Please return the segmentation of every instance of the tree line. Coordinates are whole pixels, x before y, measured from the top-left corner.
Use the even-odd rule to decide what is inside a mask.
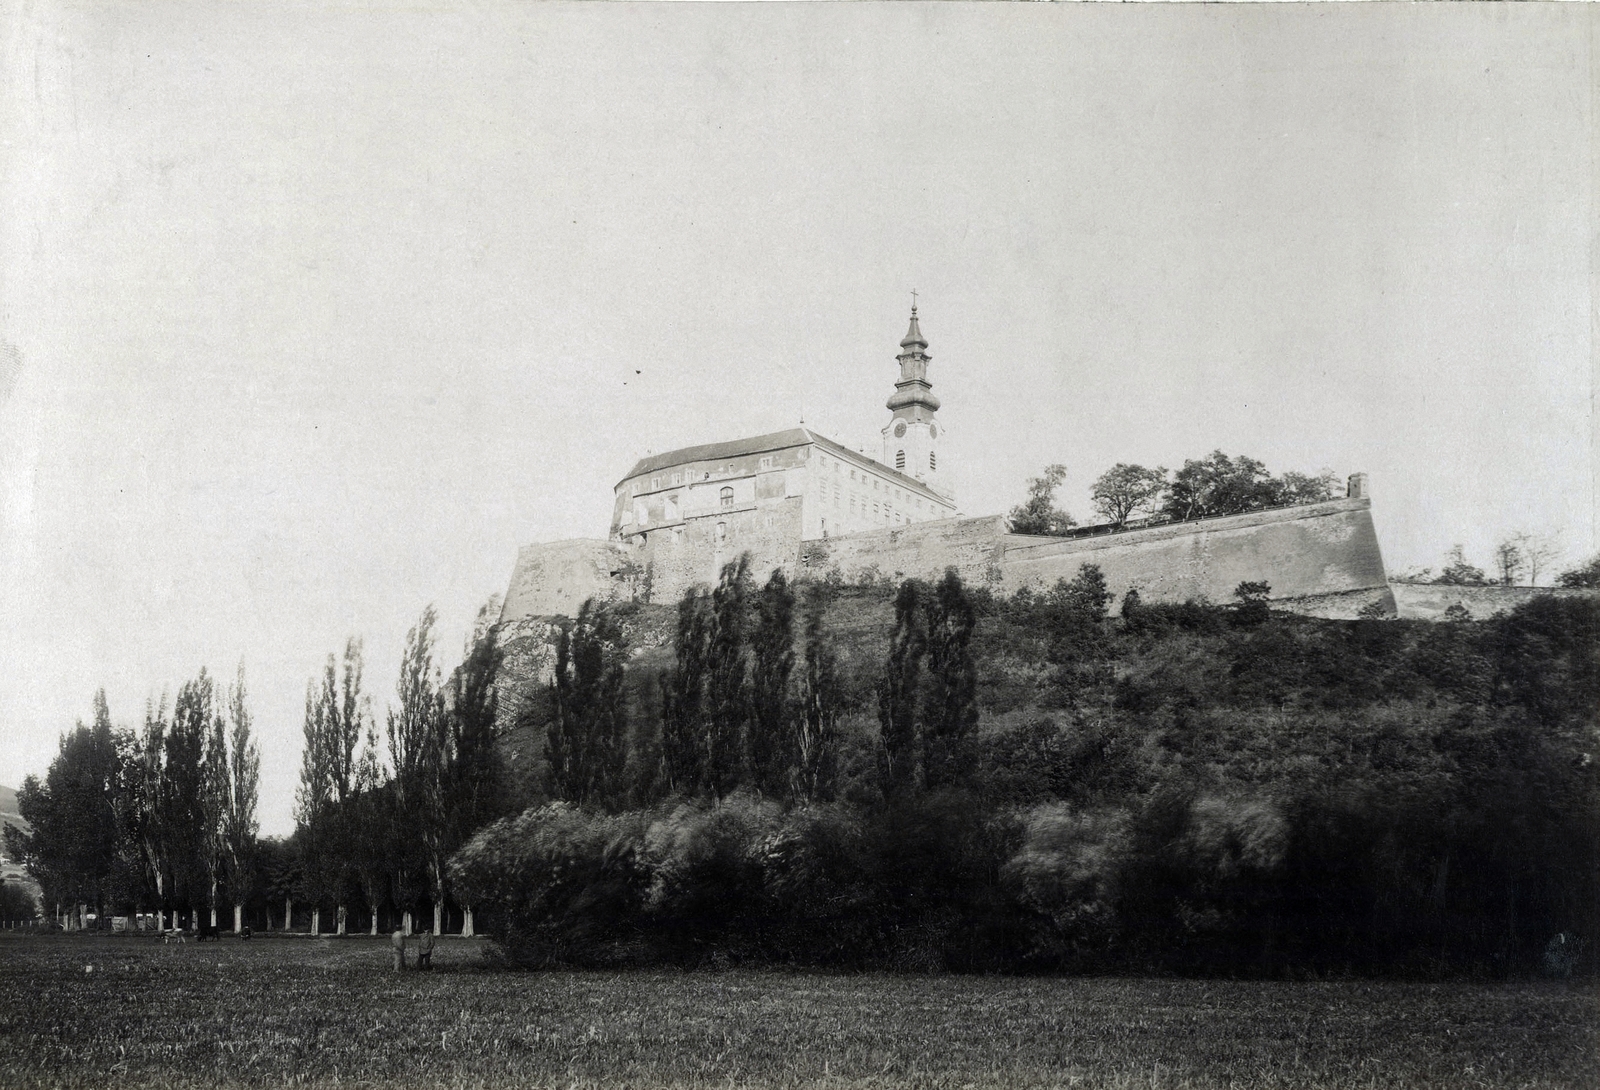
[[[204,915],[216,926],[220,909],[232,905],[235,929],[256,883],[256,811],[260,762],[241,665],[235,681],[223,691],[205,669],[181,686],[169,710],[165,697],[148,705],[142,731],[114,728],[103,689],[94,694],[92,722],[65,735],[44,780],[29,775],[18,793],[18,809],[31,831],[6,826],[7,852],[23,862],[58,915],[66,906],[81,926],[91,906],[102,917],[110,907],[140,906],[167,915],[188,912],[192,926]]]
[[[1436,573],[1431,567],[1412,568],[1396,578],[1401,582],[1461,586],[1516,585],[1537,586],[1541,577],[1549,573],[1562,552],[1557,535],[1553,533],[1537,534],[1526,532],[1517,532],[1504,536],[1494,547],[1490,572],[1468,561],[1463,545],[1456,544],[1447,553],[1445,562]],[[1553,582],[1556,587],[1571,589],[1600,586],[1600,556],[1584,564],[1558,573]]]
[[[259,838],[256,817],[260,762],[242,669],[224,693],[205,670],[181,686],[169,712],[165,699],[149,704],[142,731],[114,728],[103,690],[95,695],[93,721],[65,735],[44,779],[28,776],[18,794],[19,812],[32,829],[6,828],[7,847],[39,882],[47,907],[68,908],[80,927],[91,909],[102,919],[111,911],[154,912],[159,927],[219,923],[219,909],[231,906],[233,928],[272,923],[277,903],[284,928],[293,924],[296,902],[307,908],[312,933],[324,931],[322,911],[332,909],[331,932],[346,934],[353,905],[360,907],[373,934],[385,908],[409,931],[415,914],[431,910],[433,930],[442,930],[449,896],[447,859],[475,830],[505,810],[497,729],[499,673],[504,656],[490,631],[492,604],[481,613],[460,665],[444,678],[436,661],[435,612],[430,606],[407,634],[395,702],[386,711],[383,747],[363,679],[363,644],[353,637],[306,686],[300,780],[294,803],[295,832],[286,840]],[[465,932],[472,932],[471,906],[460,906]]]
[[[1313,475],[1292,471],[1273,476],[1261,461],[1245,456],[1231,456],[1218,449],[1202,459],[1187,459],[1178,471],[1118,462],[1091,485],[1091,508],[1110,528],[1121,529],[1133,522],[1154,520],[1174,521],[1242,513],[1261,509],[1327,501],[1334,497],[1338,481],[1330,470]],[[1027,498],[1008,515],[1013,533],[1063,536],[1078,524],[1068,512],[1056,506],[1054,494],[1066,477],[1066,468],[1059,464],[1046,467],[1041,475],[1028,481]]]

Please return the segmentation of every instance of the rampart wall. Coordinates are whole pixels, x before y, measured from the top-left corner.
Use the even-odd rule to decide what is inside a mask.
[[[967,582],[996,582],[1000,577],[994,566],[1000,542],[1006,533],[1006,521],[1000,516],[965,519],[947,519],[913,524],[895,529],[877,530],[806,542],[801,546],[800,569],[807,576],[827,578],[832,571],[848,583],[881,577],[897,581],[909,577],[934,578],[953,566]]]
[[[1098,564],[1116,596],[1135,586],[1146,600],[1178,601],[1201,597],[1228,602],[1241,582],[1268,582],[1274,602],[1280,607],[1324,616],[1353,617],[1373,603],[1392,615],[1394,608],[1366,498],[1358,498],[1077,538],[1034,537],[1007,533],[1003,518],[947,520],[808,543],[802,549],[802,571],[823,575],[833,568],[849,582],[878,575],[897,580],[906,576],[933,577],[954,566],[965,580],[1008,594],[1024,587],[1040,589],[1076,575],[1082,564]]]
[[[1120,596],[1134,586],[1146,600],[1179,601],[1201,597],[1220,602],[1231,600],[1241,582],[1268,582],[1276,606],[1324,616],[1352,616],[1373,603],[1392,615],[1394,609],[1367,498],[1352,498],[1080,538],[1038,538],[1007,535],[997,562],[1003,577],[999,588],[1009,593],[1026,586],[1038,588],[1075,575],[1081,565],[1092,562],[1101,568],[1110,590]]]
[[[811,541],[799,542],[799,499],[728,514],[725,540],[717,540],[712,520],[691,519],[684,525],[653,530],[644,548],[593,540],[529,546],[520,551],[502,619],[575,613],[585,598],[649,597],[654,602],[671,602],[692,584],[713,582],[722,564],[749,550],[755,577],[762,580],[773,567],[783,567],[789,575],[861,581],[872,578],[934,578],[953,566],[967,581],[1008,595],[1023,587],[1042,588],[1075,576],[1084,564],[1097,564],[1119,599],[1131,587],[1152,602],[1202,597],[1228,602],[1241,582],[1268,582],[1275,606],[1320,616],[1352,617],[1372,605],[1393,616],[1395,609],[1366,498],[1357,498],[1076,538],[1032,537],[1008,533],[1003,517],[940,520]]]

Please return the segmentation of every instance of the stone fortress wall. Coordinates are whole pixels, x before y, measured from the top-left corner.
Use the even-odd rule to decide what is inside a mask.
[[[794,525],[740,527],[739,552],[748,551],[757,580],[780,567],[791,577],[862,579],[935,578],[952,567],[967,581],[1008,595],[1025,586],[1041,588],[1076,575],[1082,564],[1098,564],[1118,598],[1134,586],[1147,601],[1179,601],[1197,596],[1227,602],[1241,581],[1268,582],[1275,607],[1321,616],[1350,618],[1373,603],[1392,616],[1397,608],[1384,568],[1366,496],[1357,496],[1320,503],[1073,538],[1033,537],[1009,533],[1003,517],[942,520],[802,542]],[[617,542],[588,541],[529,546],[521,550],[501,619],[575,613],[583,599],[675,601],[691,584],[711,582],[723,563],[737,558],[733,551],[699,539],[691,523],[680,541],[652,550],[649,562]]]

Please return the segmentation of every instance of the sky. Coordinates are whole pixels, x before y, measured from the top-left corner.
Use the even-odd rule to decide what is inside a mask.
[[[1503,534],[1558,533],[1569,565],[1596,549],[1593,296],[1597,7],[1592,5],[435,4],[0,2],[0,784],[40,773],[102,685],[116,721],[130,726],[202,667],[229,679],[243,662],[263,754],[262,831],[291,830],[305,682],[350,635],[364,639],[368,689],[381,722],[409,624],[435,603],[446,669],[485,600],[505,589],[519,544],[606,534],[614,482],[643,454],[796,425],[875,451],[915,288],[961,507],[969,515],[1005,512],[1047,463],[1069,467],[1060,500],[1087,521],[1091,481],[1117,461],[1174,467],[1219,448],[1283,470],[1367,472],[1386,566],[1437,565],[1455,542],[1483,567]]]

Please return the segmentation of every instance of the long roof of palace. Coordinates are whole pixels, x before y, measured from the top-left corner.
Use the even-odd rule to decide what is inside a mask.
[[[891,468],[860,452],[852,450],[805,427],[798,427],[753,437],[688,447],[646,457],[637,462],[619,483],[666,468],[693,462],[714,461],[807,445],[815,445],[839,457],[870,465],[871,469],[942,504],[949,505],[950,501],[933,492],[927,485],[904,473]]]

